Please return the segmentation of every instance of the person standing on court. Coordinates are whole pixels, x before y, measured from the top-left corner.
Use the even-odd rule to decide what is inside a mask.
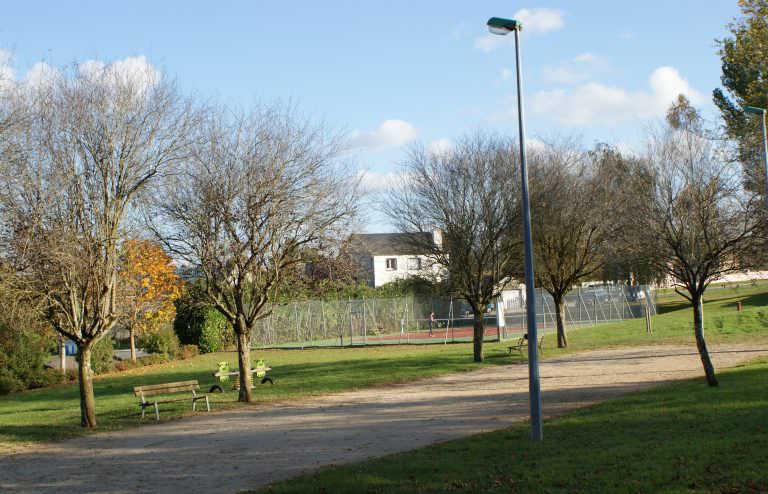
[[[433,331],[436,321],[434,311],[432,311],[430,315],[429,324],[429,336],[432,337],[433,335]]]

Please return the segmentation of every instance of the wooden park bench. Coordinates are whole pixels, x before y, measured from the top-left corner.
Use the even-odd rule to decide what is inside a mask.
[[[512,355],[513,350],[518,351],[523,359],[526,359],[525,354],[523,351],[524,348],[527,349],[529,343],[527,334],[520,337],[516,344],[508,347],[509,354]],[[542,344],[543,344],[544,334],[539,339],[537,347],[540,357],[543,353]]]
[[[153,406],[155,410],[156,418],[159,422],[159,404],[192,400],[192,411],[195,412],[197,400],[205,400],[207,411],[210,411],[210,404],[207,394],[197,394],[196,392],[200,387],[197,380],[186,381],[162,384],[139,386],[134,387],[134,395],[141,398],[139,405],[142,411],[142,419],[144,418],[147,407]],[[146,400],[147,397],[177,394],[178,393],[191,393],[191,395],[171,397],[164,396],[159,399]]]

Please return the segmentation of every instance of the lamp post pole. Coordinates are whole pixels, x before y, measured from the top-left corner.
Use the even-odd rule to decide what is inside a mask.
[[[766,202],[768,202],[768,137],[766,133],[766,109],[750,106],[745,106],[744,109],[745,112],[759,115],[761,118],[763,142],[764,173],[765,183]]]
[[[517,21],[497,18],[493,17],[488,22],[489,29],[492,33],[503,35],[513,31],[515,41],[517,98],[519,133],[520,161],[521,173],[524,243],[524,263],[526,294],[526,317],[528,340],[529,383],[530,419],[532,440],[540,442],[543,438],[538,350],[538,342],[536,312],[536,296],[535,292],[530,210],[529,200],[525,140],[521,64],[519,41],[519,32],[522,28],[522,24]]]
[[[768,137],[766,134],[766,112],[767,111],[763,110],[761,117],[763,140],[763,154],[764,162],[765,180],[766,196],[768,199]]]

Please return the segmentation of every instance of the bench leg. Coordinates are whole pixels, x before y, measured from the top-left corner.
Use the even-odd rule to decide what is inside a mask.
[[[142,411],[141,419],[143,420],[145,418],[146,408],[143,404],[141,407]]]
[[[159,421],[159,410],[158,405],[155,401],[154,405],[156,417],[156,420]]]
[[[195,412],[196,410],[196,401],[194,398],[192,401],[192,411]]]
[[[205,400],[208,413],[209,411],[210,413],[210,408],[209,399],[207,395],[205,398]]]

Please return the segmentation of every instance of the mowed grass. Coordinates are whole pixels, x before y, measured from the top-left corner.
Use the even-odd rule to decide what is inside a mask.
[[[237,390],[210,394],[212,411],[219,411],[242,406],[258,406],[275,401],[299,399],[312,396],[477,369],[485,365],[496,365],[510,363],[499,350],[499,344],[491,344],[488,348],[490,355],[484,364],[473,364],[470,345],[452,345],[400,347],[378,347],[335,349],[252,351],[252,358],[263,358],[274,370],[269,374],[276,384],[255,384],[255,404],[247,405],[237,402]],[[220,361],[228,361],[231,368],[237,369],[237,356],[234,351],[197,356],[192,359],[145,367],[98,377],[94,380],[97,420],[100,431],[140,425],[140,409],[132,392],[134,386],[197,379],[205,391],[218,381],[212,375]],[[75,384],[30,391],[2,397],[0,401],[0,443],[37,442],[56,440],[88,433],[79,426],[79,388]],[[167,420],[191,414],[191,402],[160,405],[160,419]],[[154,421],[153,411],[148,411],[148,419]]]
[[[724,372],[720,376],[721,387],[711,389],[701,380],[690,380],[631,395],[570,413],[564,417],[544,422],[544,442],[535,443],[530,440],[530,429],[526,424],[348,466],[333,468],[273,485],[257,493],[479,493],[541,492],[552,493],[601,493],[768,492],[768,359],[753,364]]]
[[[257,385],[255,391],[256,403],[249,405],[240,404],[234,391],[211,395],[213,412],[244,406],[262,406],[267,403],[408,381],[456,372],[470,371],[490,365],[506,365],[520,362],[520,357],[507,355],[506,342],[485,344],[485,363],[472,363],[472,344],[393,346],[333,349],[291,350],[261,350],[252,352],[252,358],[263,358],[274,370],[270,373],[276,385]],[[197,379],[204,390],[216,382],[212,375],[219,361],[228,361],[232,369],[238,366],[235,352],[223,352],[97,377],[94,383],[99,430],[111,430],[140,425],[138,401],[132,394],[133,386]],[[20,443],[53,441],[89,433],[80,428],[78,388],[76,384],[24,392],[0,398],[0,450]],[[690,306],[674,295],[660,298],[660,315],[654,317],[654,334],[646,336],[644,320],[634,320],[570,330],[568,350],[556,350],[554,335],[547,335],[545,341],[545,358],[564,353],[607,347],[672,343],[693,344]],[[705,305],[705,325],[709,344],[745,341],[768,343],[768,285],[710,290]],[[161,405],[161,420],[169,420],[191,414],[189,402]],[[735,303],[742,301],[745,310],[736,313]]]
[[[661,344],[695,344],[693,330],[691,303],[674,293],[667,293],[658,297],[658,315],[652,317],[652,335],[647,335],[644,318],[599,325],[572,330],[568,334],[569,349],[556,349],[555,335],[548,335],[545,340],[548,356],[571,352],[613,347]],[[747,342],[768,342],[768,284],[754,285],[713,286],[705,292],[704,313],[705,336],[708,344]],[[736,311],[737,301],[742,303],[742,311]]]

